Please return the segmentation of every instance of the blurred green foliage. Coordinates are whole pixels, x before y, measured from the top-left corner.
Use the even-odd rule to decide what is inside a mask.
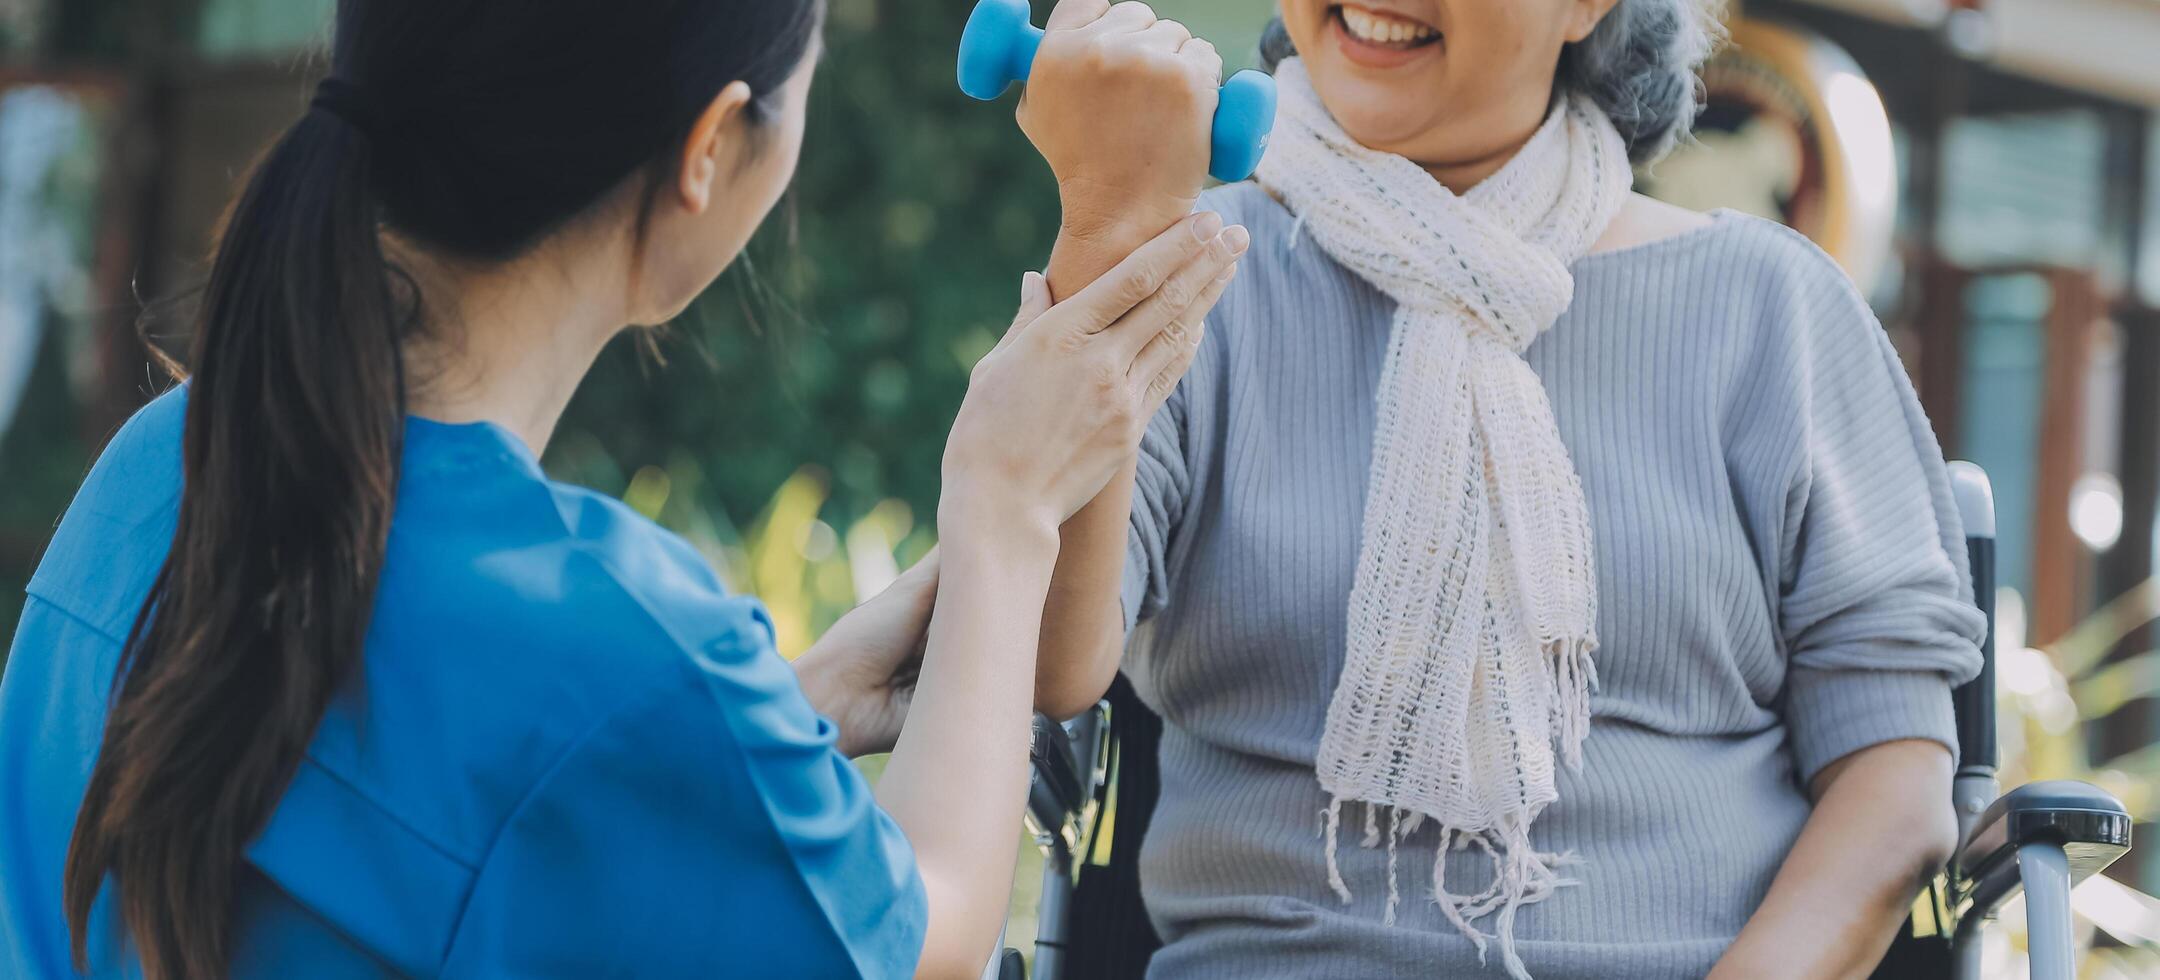
[[[666,486],[651,513],[716,555],[736,587],[753,588],[775,606],[776,616],[819,629],[855,598],[849,588],[801,588],[749,574],[744,528],[795,519],[808,493],[818,498],[808,512],[825,530],[785,528],[776,543],[829,558],[827,543],[890,500],[902,501],[911,552],[926,550],[936,503],[943,441],[974,361],[992,346],[1009,321],[1023,270],[1038,267],[1058,224],[1055,188],[1049,172],[1012,123],[1012,102],[976,104],[956,91],[950,59],[923,54],[948,50],[970,4],[964,0],[831,0],[825,60],[813,91],[804,151],[796,183],[743,261],[651,346],[627,336],[611,347],[577,395],[545,460],[554,475],[613,493]]]
[[[42,346],[11,428],[0,436],[0,515],[0,532],[18,542],[14,549],[25,553],[42,546],[90,465],[89,450],[79,437],[69,399],[60,347],[50,335]],[[0,562],[0,665],[4,665],[15,624],[19,618],[32,568],[27,564]]]
[[[966,4],[944,0],[934,4],[833,0],[825,61],[814,90],[802,163],[794,187],[744,259],[702,301],[659,336],[665,369],[642,357],[632,337],[610,349],[571,407],[550,462],[565,474],[620,488],[624,474],[685,449],[703,465],[709,504],[731,514],[750,514],[803,461],[818,461],[831,472],[833,507],[858,515],[893,494],[927,511],[935,499],[939,448],[973,362],[995,342],[1011,316],[1022,272],[1039,264],[1059,220],[1051,175],[1011,124],[1011,106],[970,103],[954,89],[950,64],[920,54],[945,48]]]

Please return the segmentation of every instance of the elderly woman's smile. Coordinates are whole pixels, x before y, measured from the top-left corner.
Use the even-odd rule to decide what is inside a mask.
[[[1438,56],[1441,52],[1443,35],[1436,25],[1403,12],[1356,4],[1341,4],[1330,8],[1331,34],[1345,57],[1364,66],[1374,68],[1394,68],[1425,56]]]

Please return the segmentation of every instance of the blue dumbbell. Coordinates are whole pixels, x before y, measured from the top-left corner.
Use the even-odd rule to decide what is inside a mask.
[[[958,83],[965,94],[980,100],[996,99],[1015,81],[1025,82],[1045,31],[1031,25],[1028,0],[979,0],[963,31],[958,60]],[[1264,152],[1273,125],[1276,108],[1276,92],[1272,76],[1250,69],[1236,73],[1222,86],[1212,128],[1210,175],[1221,181],[1234,182],[1250,176]]]

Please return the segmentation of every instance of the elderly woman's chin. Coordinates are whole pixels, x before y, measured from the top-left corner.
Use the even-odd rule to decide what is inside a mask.
[[[1450,127],[1429,89],[1417,94],[1399,91],[1397,86],[1362,79],[1314,77],[1314,86],[1332,115],[1347,135],[1366,147],[1422,161],[1446,155]]]

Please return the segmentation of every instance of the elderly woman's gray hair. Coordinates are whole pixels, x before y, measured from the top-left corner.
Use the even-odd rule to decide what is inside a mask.
[[[1561,89],[1587,95],[1606,112],[1627,144],[1631,160],[1639,164],[1656,160],[1688,133],[1702,101],[1699,71],[1722,33],[1720,17],[1725,0],[1619,0],[1587,38],[1564,49],[1555,82]],[[1262,61],[1269,69],[1296,51],[1279,17],[1269,24],[1261,41]]]

